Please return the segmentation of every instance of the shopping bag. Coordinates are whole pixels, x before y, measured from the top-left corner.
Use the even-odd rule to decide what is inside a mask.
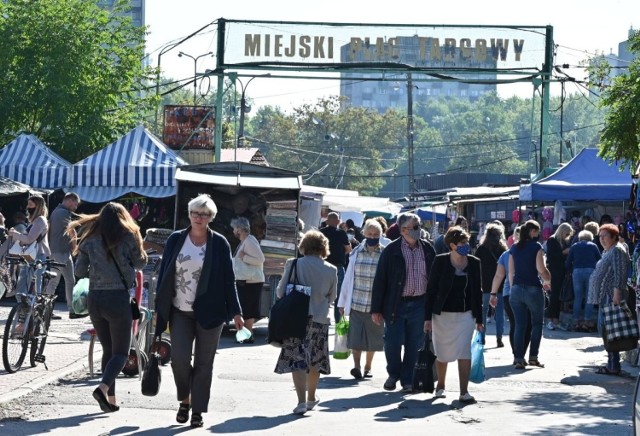
[[[637,348],[640,336],[640,332],[634,314],[629,307],[626,301],[622,301],[619,305],[610,304],[606,305],[602,308],[603,318],[603,326],[602,333],[605,350],[609,352],[615,352],[632,350]]]
[[[87,301],[89,290],[89,278],[83,278],[78,280],[76,284],[73,289],[72,300],[72,309],[74,313],[80,315],[84,315],[88,313],[88,305]]]
[[[469,380],[474,383],[482,383],[485,379],[484,349],[482,342],[483,333],[476,330],[471,345],[471,368]]]
[[[435,367],[436,356],[433,350],[433,344],[429,333],[425,335],[424,345],[418,350],[418,357],[414,367],[412,385],[414,391],[432,393],[434,392],[434,384],[437,379],[436,365]]]
[[[562,286],[560,293],[560,301],[565,302],[569,302],[574,300],[574,294],[572,272],[567,272],[564,278]]]
[[[37,253],[38,244],[39,240],[37,240],[28,245],[24,245],[19,241],[15,241],[9,249],[9,254],[22,257],[28,261],[32,261],[36,259]]]
[[[335,359],[346,359],[351,355],[351,350],[347,346],[347,340],[349,329],[349,324],[348,320],[343,316],[340,321],[336,324],[335,331],[335,343],[333,355]]]
[[[161,371],[159,367],[160,359],[160,355],[157,353],[151,353],[147,364],[144,370],[141,385],[141,393],[146,396],[154,396],[158,394],[161,382]]]
[[[310,288],[297,284],[297,275],[295,272],[297,260],[294,260],[289,273],[287,288],[292,287],[290,292],[286,292],[284,296],[276,301],[271,308],[269,316],[267,342],[272,345],[280,348],[284,339],[291,338],[305,339],[307,327],[309,318],[308,314],[310,301]],[[307,288],[309,292],[303,289],[299,291],[298,287]]]

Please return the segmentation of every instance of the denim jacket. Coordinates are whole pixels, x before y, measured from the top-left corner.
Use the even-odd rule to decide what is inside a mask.
[[[101,235],[92,235],[82,242],[79,248],[79,253],[75,265],[75,275],[81,278],[88,277],[90,281],[90,290],[118,290],[124,288],[120,275],[102,240]],[[129,289],[135,284],[135,271],[143,268],[147,262],[147,254],[142,250],[132,234],[126,234],[122,241],[112,251]]]

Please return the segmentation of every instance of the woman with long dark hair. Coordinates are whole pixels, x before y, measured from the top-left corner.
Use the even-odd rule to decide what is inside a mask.
[[[492,282],[497,270],[499,257],[507,250],[506,239],[504,233],[504,227],[490,222],[486,227],[485,232],[475,254],[481,261],[482,282],[483,296],[483,311],[482,315],[483,325],[487,325],[487,314],[490,309],[489,301],[492,288]],[[498,297],[495,305],[496,339],[498,348],[504,347],[502,339],[504,324],[504,311],[503,300],[501,290],[498,290]],[[486,331],[483,335],[483,344],[485,341]]]
[[[509,278],[511,286],[510,303],[514,313],[516,325],[514,337],[515,345],[515,369],[525,369],[526,365],[545,367],[538,359],[543,327],[545,295],[543,289],[548,290],[550,286],[551,274],[544,264],[543,247],[538,241],[540,226],[538,222],[533,220],[528,220],[522,226],[518,243],[513,245],[510,250],[511,255],[509,259]],[[532,328],[528,362],[524,359],[525,335],[528,319],[530,315]]]
[[[571,245],[572,238],[574,231],[572,227],[569,223],[561,223],[554,234],[547,240],[546,244],[547,248],[546,253],[546,265],[551,274],[551,291],[549,296],[550,302],[547,312],[548,322],[546,327],[550,330],[554,330],[560,323],[559,321],[561,308],[560,295],[566,272],[565,264]]]
[[[75,274],[81,278],[86,277],[90,279],[88,302],[89,315],[103,350],[101,383],[93,392],[93,396],[104,413],[119,411],[115,394],[115,379],[125,366],[131,343],[132,313],[130,303],[130,290],[135,284],[135,271],[143,268],[147,261],[139,228],[126,209],[118,203],[110,202],[103,207],[98,214],[84,215],[67,226],[67,234],[74,238],[74,229],[78,234],[78,243],[74,252],[77,256],[75,267]]]

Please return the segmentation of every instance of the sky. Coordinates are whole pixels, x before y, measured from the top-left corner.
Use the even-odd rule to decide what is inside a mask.
[[[640,29],[640,0],[634,0],[538,0],[534,2],[516,2],[512,0],[465,0],[443,1],[406,0],[399,2],[382,2],[351,0],[324,0],[320,2],[308,2],[297,0],[253,0],[231,1],[211,0],[147,0],[145,18],[148,27],[147,48],[150,64],[157,66],[157,52],[169,43],[178,41],[219,18],[243,20],[294,21],[342,23],[417,24],[554,26],[554,41],[557,46],[555,64],[577,65],[586,58],[596,53],[617,53],[619,43],[627,39],[629,28]],[[305,103],[313,103],[323,96],[339,95],[339,81],[259,78],[247,86],[246,93],[255,106],[272,105],[287,110]],[[161,56],[163,76],[178,79],[192,78],[194,74],[194,61],[185,57],[178,57],[178,52],[182,51],[196,57],[215,50],[215,25]],[[502,97],[516,95],[530,98],[532,86],[522,87],[505,86],[498,89]],[[197,62],[196,71],[200,73],[215,68],[215,58],[205,55]],[[584,69],[565,70],[580,81],[585,77]],[[559,93],[560,85],[552,86],[552,93]],[[567,92],[578,92],[577,88],[568,88]]]

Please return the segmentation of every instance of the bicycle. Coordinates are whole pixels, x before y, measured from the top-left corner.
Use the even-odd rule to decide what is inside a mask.
[[[21,264],[29,268],[33,274],[27,294],[17,294],[18,302],[9,313],[5,327],[2,346],[3,352],[3,364],[6,371],[14,374],[23,364],[27,351],[30,345],[30,353],[29,358],[31,367],[35,367],[38,363],[42,363],[48,371],[44,354],[44,350],[49,332],[50,323],[55,301],[57,295],[36,294],[36,285],[37,276],[35,272],[40,269],[45,268],[42,278],[42,290],[44,291],[50,279],[58,274],[50,270],[51,266],[60,267],[66,266],[49,259],[43,260],[28,261],[24,258],[19,256],[6,256],[5,259],[8,263]]]

